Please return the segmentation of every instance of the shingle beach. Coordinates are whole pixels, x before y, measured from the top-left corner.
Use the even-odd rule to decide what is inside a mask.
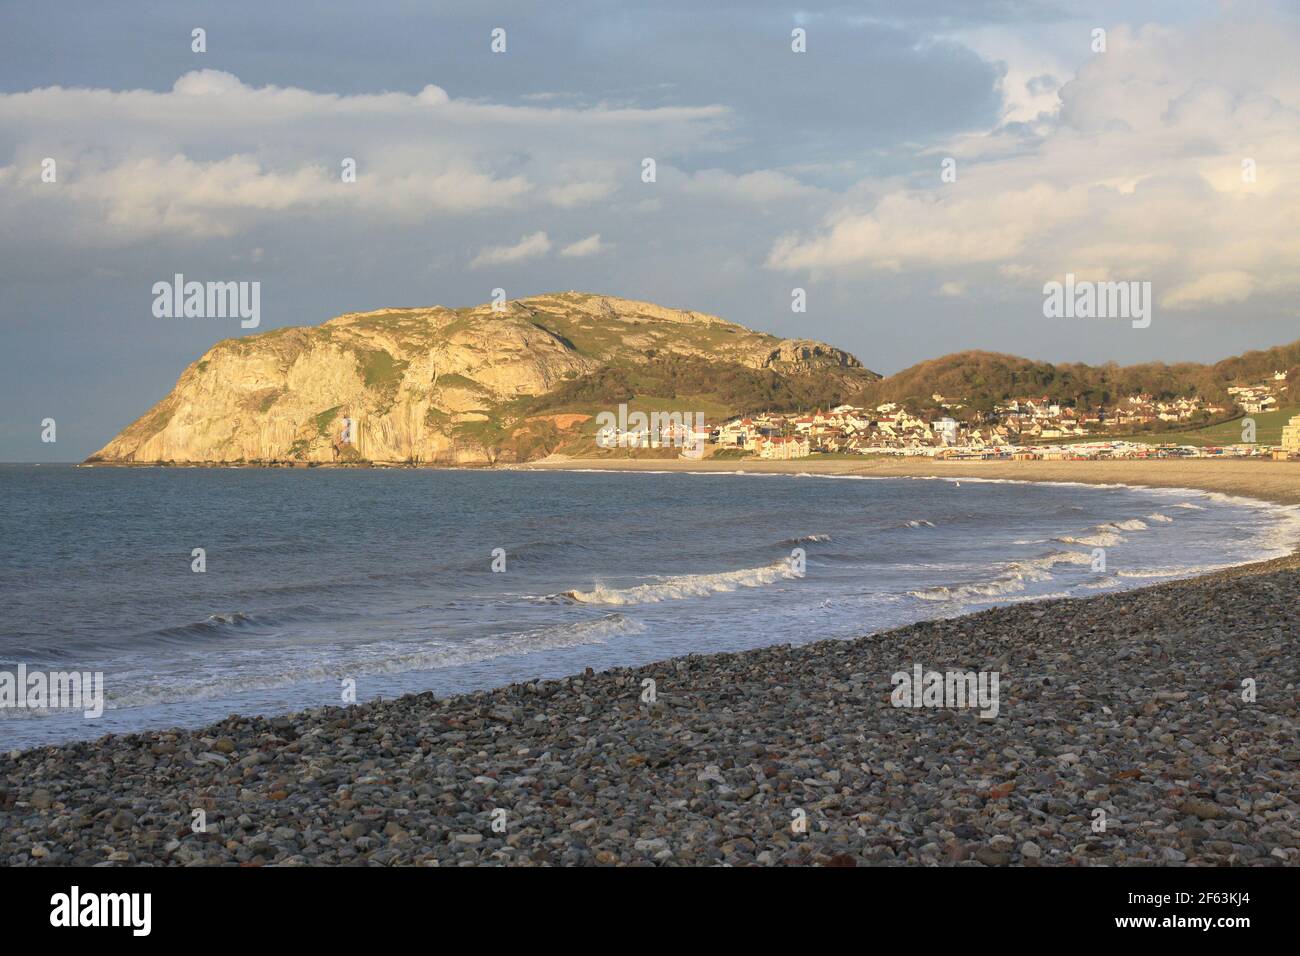
[[[481,865],[1237,865],[1274,866],[1300,863],[1300,665],[1300,560],[1293,556],[1182,581],[1086,599],[1023,603],[843,641],[684,658],[441,699],[426,694],[270,718],[232,718],[200,730],[149,732],[0,755],[0,862],[11,865]],[[915,666],[1000,674],[998,716],[984,719],[971,709],[897,707],[890,676]]]

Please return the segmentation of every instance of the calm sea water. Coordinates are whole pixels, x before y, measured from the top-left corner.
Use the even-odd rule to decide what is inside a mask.
[[[0,466],[0,594],[0,669],[103,671],[108,708],[101,718],[0,709],[0,747],[7,749],[150,727],[200,724],[234,713],[272,713],[341,702],[341,680],[352,677],[361,700],[421,690],[447,693],[679,655],[850,637],[922,619],[1043,596],[1084,596],[1285,553],[1300,533],[1297,511],[1202,492],[973,481],[729,475],[357,470],[80,469],[67,466]],[[795,547],[806,553],[806,574],[796,576],[789,561]],[[191,571],[194,548],[206,550],[206,572]],[[1096,547],[1106,549],[1106,573],[1091,570]],[[505,549],[505,572],[491,571],[496,548]]]

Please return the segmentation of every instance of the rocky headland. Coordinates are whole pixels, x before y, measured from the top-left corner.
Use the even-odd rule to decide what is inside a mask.
[[[612,366],[635,369],[667,355],[787,378],[860,384],[879,378],[846,352],[816,341],[778,338],[706,314],[595,294],[567,292],[457,309],[434,306],[343,314],[315,327],[289,327],[219,342],[186,369],[169,394],[87,460],[92,464],[299,465],[365,463],[388,464],[483,465],[529,457],[536,450],[529,434],[552,428],[556,441],[577,435],[592,414],[532,415],[529,400]]]

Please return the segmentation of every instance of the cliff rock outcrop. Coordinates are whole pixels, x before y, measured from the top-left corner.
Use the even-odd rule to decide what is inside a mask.
[[[341,462],[351,461],[478,464],[493,458],[461,425],[492,420],[494,411],[521,397],[543,395],[565,381],[590,373],[612,361],[643,362],[657,354],[688,355],[787,374],[852,372],[874,378],[852,355],[820,342],[780,339],[702,313],[571,291],[510,301],[495,310],[489,305],[457,310],[437,306],[344,314],[315,327],[291,327],[219,342],[183,372],[172,392],[90,458],[91,462],[132,463]]]

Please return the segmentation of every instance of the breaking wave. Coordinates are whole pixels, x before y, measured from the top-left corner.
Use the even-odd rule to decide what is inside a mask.
[[[1110,547],[1123,543],[1127,540],[1120,532],[1134,532],[1146,530],[1150,527],[1145,520],[1136,518],[1106,522],[1089,529],[1086,534],[1079,536],[1062,535],[1054,539],[1060,543],[1082,545],[1093,547]],[[1168,522],[1173,520],[1161,515],[1151,515],[1146,519],[1161,522]]]
[[[111,709],[217,698],[233,693],[276,688],[295,684],[334,681],[343,673],[349,676],[402,673],[468,665],[503,657],[602,643],[613,637],[643,633],[645,626],[618,613],[611,613],[596,619],[546,626],[452,643],[387,641],[370,642],[345,649],[318,648],[306,653],[294,652],[292,659],[267,660],[264,666],[238,673],[203,671],[182,677],[174,674],[152,679],[126,693],[107,695],[106,708]]]
[[[804,535],[786,539],[777,543],[777,547],[792,547],[808,543],[823,543],[831,541],[831,535],[822,533],[816,534]]]
[[[782,579],[790,579],[798,577],[786,559],[770,565],[728,572],[664,577],[656,582],[618,589],[599,584],[591,591],[570,590],[559,596],[580,604],[619,606],[643,604],[686,598],[706,596],[715,593],[732,591],[739,587],[758,587],[768,585]]]
[[[1095,533],[1083,536],[1062,536],[1054,539],[1059,542],[1069,544],[1076,544],[1097,547],[1108,547],[1123,543],[1126,539],[1114,531],[1102,530]]]
[[[1091,565],[1093,559],[1087,553],[1071,551],[1057,551],[1040,558],[1010,564],[1004,572],[991,580],[952,586],[939,586],[907,592],[910,596],[927,601],[977,602],[983,599],[999,600],[1025,590],[1028,583],[1050,581],[1053,577],[1052,568],[1058,565]]]
[[[1149,526],[1141,519],[1134,518],[1128,520],[1112,523],[1115,528],[1125,531],[1137,531],[1146,530]]]

